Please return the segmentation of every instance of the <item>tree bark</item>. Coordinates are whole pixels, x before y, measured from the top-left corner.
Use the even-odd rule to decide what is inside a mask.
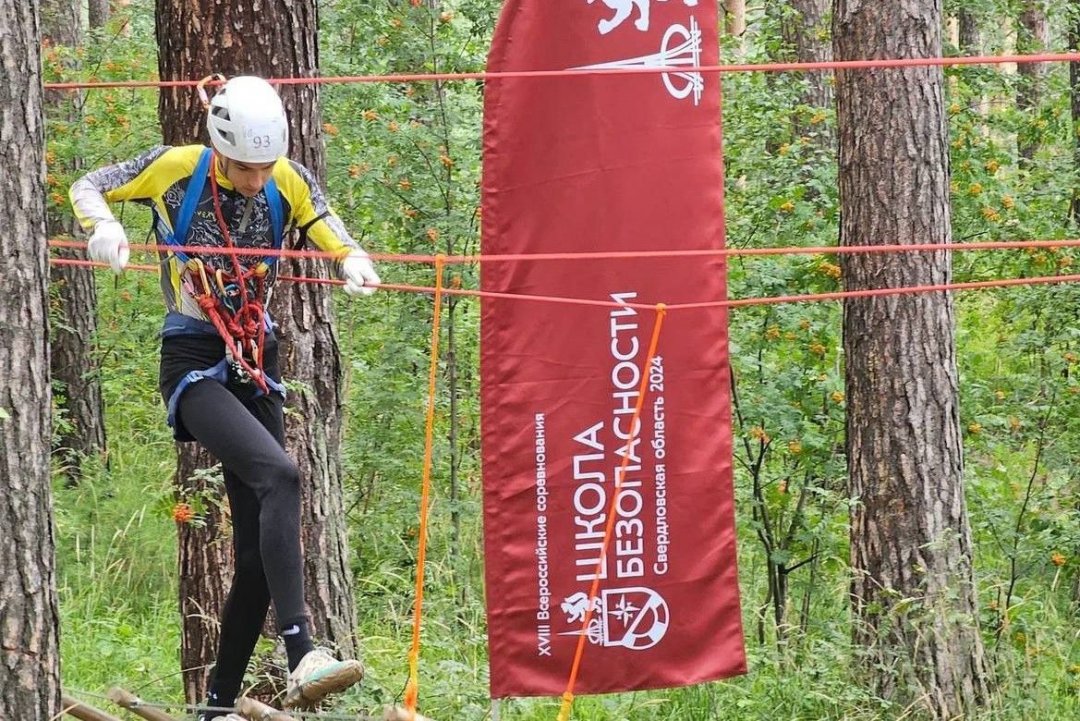
[[[932,718],[953,719],[972,711],[987,695],[986,666],[977,624],[971,538],[962,486],[962,456],[952,299],[944,293],[925,293],[846,300],[843,322],[848,412],[846,445],[851,496],[859,501],[852,509],[850,531],[852,578],[853,639],[868,657],[860,664],[876,692],[899,703],[922,705]],[[842,245],[945,243],[950,241],[949,163],[942,69],[920,68],[837,72]],[[836,57],[841,60],[941,56],[941,0],[897,4],[837,0],[833,24]],[[843,275],[848,290],[944,283],[951,278],[949,253],[842,256]]]
[[[785,50],[783,60],[798,62],[826,62],[832,60],[832,50],[828,35],[829,30],[828,19],[831,8],[830,0],[790,0],[787,7],[780,7],[780,29]],[[806,84],[800,102],[815,109],[829,109],[833,107],[833,79],[831,71],[813,71],[802,74],[801,80]],[[813,137],[817,147],[832,153],[834,148],[834,137],[830,123],[814,122],[804,115],[796,113],[792,117],[792,132],[795,137]]]
[[[353,656],[357,653],[356,632],[357,620],[353,593],[353,579],[348,560],[348,539],[340,458],[342,395],[342,365],[328,292],[323,285],[295,283],[276,288],[272,309],[280,324],[279,333],[281,359],[285,375],[297,382],[287,402],[286,441],[288,452],[298,463],[302,478],[309,480],[302,488],[301,528],[305,555],[305,583],[308,607],[318,634],[345,655]],[[290,260],[283,269],[285,273],[299,277],[325,276],[311,261]]]
[[[199,523],[177,521],[178,547],[179,604],[182,623],[182,638],[180,658],[185,696],[189,703],[199,703],[207,698],[208,668],[215,658],[220,637],[220,621],[234,571],[230,522],[224,510],[223,486],[215,466],[218,461],[197,443],[177,443],[177,466],[173,481],[175,501],[200,508]]]
[[[189,703],[200,703],[207,697],[207,670],[214,660],[220,636],[220,620],[234,568],[231,546],[222,537],[222,530],[230,527],[222,501],[203,505],[199,524],[178,523],[178,543],[179,605],[182,622],[180,657],[185,697]],[[192,119],[206,119],[195,93],[185,90],[171,90],[162,88],[159,97],[159,117],[164,144],[185,145],[205,140],[201,124]],[[215,501],[223,500],[223,488],[208,488],[205,478],[217,461],[197,443],[177,443],[177,464],[173,482],[175,498],[179,502],[199,494],[212,495]],[[161,25],[180,12],[189,11],[189,17],[199,17],[199,3],[185,3],[179,0],[174,4],[157,2],[156,21],[159,44],[162,34]],[[176,62],[169,52],[182,52],[182,47],[159,47],[159,68],[168,62]],[[195,102],[185,105],[163,102],[166,95],[186,98],[189,94]],[[169,77],[188,77],[207,74],[201,68],[189,74]],[[210,42],[208,37],[197,42]]]
[[[54,290],[54,312],[60,321],[52,330],[51,367],[54,386],[57,391],[57,406],[65,412],[66,420],[57,431],[55,451],[70,484],[80,479],[84,459],[105,452],[107,446],[99,363],[95,352],[97,296],[94,275],[86,269],[67,265],[53,265],[50,269],[51,284]],[[82,40],[80,4],[71,0],[43,0],[41,7],[43,44],[76,47]],[[71,91],[52,91],[45,94],[46,111],[49,118],[75,125],[79,113]],[[47,208],[47,237],[72,236],[76,233],[74,218],[65,205]],[[78,159],[57,159],[56,163],[67,163],[66,167],[54,165],[51,171],[73,176],[78,167]],[[83,254],[70,249],[54,249],[53,254],[60,258],[80,258]]]
[[[72,0],[39,0],[39,14],[42,42],[46,46],[51,45],[76,46],[81,40],[81,4]],[[46,102],[48,102],[50,93],[46,93]]]
[[[1017,147],[1022,164],[1030,164],[1041,145],[1041,131],[1037,123],[1045,88],[1046,66],[1041,63],[1018,63],[1017,70],[1019,81],[1016,100],[1018,110],[1028,117],[1029,122],[1022,126],[1018,134]],[[1018,19],[1017,38],[1017,54],[1029,54],[1045,51],[1049,41],[1049,29],[1044,0],[1025,0]]]
[[[57,449],[63,469],[70,483],[76,483],[82,474],[82,464],[86,458],[105,453],[107,441],[104,419],[104,404],[100,379],[100,365],[96,352],[97,316],[97,297],[93,274],[85,268],[56,264],[50,268],[51,283],[55,289],[56,313],[62,320],[53,330],[51,359],[52,375],[62,401],[56,404],[66,412],[66,422],[57,433]],[[64,249],[55,249],[56,258],[77,258],[80,254]],[[56,222],[49,222],[49,238],[58,235]]]
[[[0,173],[0,257],[4,258],[4,270],[0,274],[0,421],[0,525],[4,534],[0,553],[0,718],[24,721],[47,721],[59,715],[61,699],[59,669],[58,620],[50,475],[51,407],[48,341],[47,292],[47,249],[45,237],[43,89],[37,0],[0,0],[0,76],[18,81],[0,83],[0,155],[14,172]]]
[[[957,13],[958,31],[958,50],[962,56],[975,56],[981,54],[981,34],[978,17],[975,12],[967,8],[960,8]]]
[[[783,14],[781,22],[781,33],[784,44],[790,51],[789,58],[796,62],[827,62],[832,60],[832,49],[828,37],[830,0],[789,0],[789,11]],[[806,73],[807,85],[803,100],[805,104],[818,108],[828,108],[832,106],[831,72],[823,71]]]
[[[305,550],[305,577],[308,607],[316,634],[345,654],[354,655],[356,619],[352,577],[347,558],[347,544],[340,460],[342,369],[327,287],[308,283],[281,283],[275,289],[272,310],[279,323],[279,350],[284,374],[292,388],[287,402],[286,444],[304,479],[301,528]],[[159,69],[162,79],[192,79],[218,72],[228,75],[255,74],[265,77],[313,77],[318,74],[317,15],[314,0],[295,2],[276,0],[258,8],[225,5],[204,0],[196,4],[179,0],[157,0],[157,36],[160,48]],[[279,87],[290,121],[290,156],[322,178],[325,165],[317,90],[315,85],[284,85]],[[166,129],[165,142],[174,144],[204,139],[204,113],[195,92],[163,89],[159,101],[159,114]],[[326,273],[306,263],[281,261],[282,275],[309,276]]]
[[[103,27],[108,20],[109,16],[109,0],[88,0],[88,24],[90,28],[98,28]]]
[[[722,0],[722,8],[724,15],[724,26],[726,34],[736,37],[742,36],[746,30],[746,0]]]

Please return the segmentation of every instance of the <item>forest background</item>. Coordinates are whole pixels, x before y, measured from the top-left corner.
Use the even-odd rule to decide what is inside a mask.
[[[794,303],[734,310],[730,324],[736,402],[734,424],[740,576],[750,673],[746,677],[684,689],[577,699],[575,715],[587,719],[870,719],[918,717],[919,709],[882,697],[858,681],[864,650],[853,643],[849,607],[848,493],[844,447],[845,396],[839,304]],[[957,294],[957,336],[967,505],[974,540],[979,620],[994,680],[984,719],[1080,718],[1080,482],[1076,468],[1080,398],[1080,291],[1065,284]],[[155,387],[160,298],[154,274],[133,272],[95,275],[99,318],[94,349],[105,414],[102,453],[65,454],[72,425],[66,387],[57,385],[55,512],[64,687],[93,695],[120,684],[150,699],[182,700],[176,529],[197,528],[220,509],[213,470],[193,492],[176,493],[176,455]],[[406,679],[417,540],[417,509],[432,309],[428,296],[383,292],[362,303],[335,296],[343,370],[343,499],[365,683],[342,699],[340,708],[370,708],[399,699]],[[478,249],[482,85],[478,82],[331,84],[319,89],[327,188],[337,211],[369,251],[394,253],[468,253]],[[1077,238],[1078,158],[1070,67],[1062,63],[1037,66],[966,66],[946,69],[954,240]],[[435,718],[477,719],[489,716],[482,574],[477,357],[479,308],[475,301],[448,300],[437,410],[438,435],[421,668],[421,710]],[[723,76],[729,246],[835,246],[839,228],[834,116],[829,72],[810,74],[731,73]],[[496,0],[341,0],[320,4],[317,34],[322,75],[481,71],[500,5]],[[68,94],[75,107],[53,106],[47,131],[51,218],[68,215],[66,187],[81,170],[132,156],[162,140],[154,89],[110,89]],[[945,4],[946,53],[991,55],[1071,47],[1080,26],[1080,3],[985,0]],[[151,79],[158,74],[153,2],[116,2],[73,43],[51,42],[43,50],[45,81]],[[828,3],[730,4],[722,44],[725,61],[770,62],[829,55]],[[834,256],[732,259],[728,291],[733,298],[840,290],[841,268]],[[1075,250],[1031,250],[955,253],[955,281],[1073,273]],[[503,719],[553,718],[555,700],[515,700],[500,707]],[[387,282],[433,286],[429,266],[388,264],[379,269]],[[150,220],[141,208],[125,207],[122,216],[135,243]],[[479,269],[459,266],[447,272],[446,284],[476,287]]]

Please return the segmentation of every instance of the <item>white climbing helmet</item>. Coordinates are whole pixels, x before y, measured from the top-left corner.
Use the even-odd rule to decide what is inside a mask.
[[[241,162],[261,164],[275,161],[287,153],[288,139],[288,127],[285,111],[279,95],[265,79],[252,76],[238,76],[229,79],[210,101],[207,116],[207,128],[211,143],[217,152],[226,157]]]

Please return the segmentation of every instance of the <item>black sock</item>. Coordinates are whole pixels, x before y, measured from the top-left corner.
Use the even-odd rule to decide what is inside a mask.
[[[306,619],[302,619],[283,626],[280,632],[285,644],[289,670],[295,670],[301,659],[314,648]]]
[[[230,708],[234,706],[235,702],[235,691],[231,696],[227,697],[212,688],[208,694],[205,706],[213,708]],[[223,715],[229,712],[221,711],[202,711],[197,718],[197,721],[209,721]]]

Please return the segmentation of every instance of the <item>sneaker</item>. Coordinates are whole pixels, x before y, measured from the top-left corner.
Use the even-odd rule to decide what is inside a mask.
[[[330,653],[323,649],[315,649],[304,656],[296,668],[288,675],[286,696],[283,704],[284,708],[307,707],[315,705],[329,694],[341,691],[359,682],[363,676],[363,666],[359,661],[353,660],[338,661]]]

